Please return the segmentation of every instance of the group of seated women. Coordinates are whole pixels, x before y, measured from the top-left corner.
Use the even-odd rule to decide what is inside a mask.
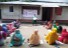
[[[63,28],[63,30],[60,37],[59,36],[57,33],[57,29],[55,28],[53,28],[51,32],[47,35],[45,37],[46,42],[50,45],[55,44],[56,43],[56,39],[57,40],[63,43],[68,44],[68,33],[65,28],[64,30]],[[20,32],[21,31],[17,29],[13,35],[12,37],[9,45],[12,46],[20,46],[24,43],[25,39]],[[35,30],[29,39],[27,39],[28,42],[30,46],[39,46],[40,44],[40,35],[38,34],[38,30]],[[6,33],[2,31],[0,33],[0,46],[3,45],[4,45],[4,39],[6,39]]]
[[[62,29],[60,37],[57,33],[59,32],[57,31],[58,29],[57,30],[58,24],[56,28],[56,25],[54,25],[54,29],[53,27],[50,33],[47,34],[49,35],[45,35],[45,41],[50,45],[57,43],[56,42],[56,40],[66,44],[68,44],[68,33],[66,29]],[[15,32],[12,37],[9,45],[12,46],[20,46],[24,43],[25,39],[20,32],[21,31],[17,29],[16,31],[15,29]],[[40,35],[38,34],[38,30],[35,30],[29,39],[27,39],[28,42],[30,46],[39,46],[40,44]],[[0,46],[4,45],[4,38],[5,40],[7,36],[6,31],[7,33],[6,29],[7,29],[5,25],[2,26],[4,29],[0,31]],[[48,25],[50,23],[49,21]],[[1,26],[0,28],[1,30]]]
[[[0,25],[0,46],[4,45],[4,41],[9,35],[10,37],[10,32],[6,24],[2,24],[4,25]],[[10,28],[11,28],[11,27],[10,26]]]
[[[0,25],[0,31],[4,31],[7,35],[7,36],[11,33],[15,31],[17,29],[10,23],[6,24],[4,24]]]
[[[68,44],[68,31],[67,33],[66,29],[63,29],[62,33],[61,31],[61,35],[60,37],[57,33],[57,29],[55,28],[53,28],[50,33],[47,33],[49,34],[45,36],[45,39],[49,45],[56,44],[56,41],[59,41],[63,43]],[[35,30],[29,39],[27,39],[28,42],[30,46],[39,46],[40,44],[40,35],[38,34],[38,30]],[[14,44],[16,43],[14,43],[15,39],[14,42],[12,37],[11,43]],[[20,38],[23,40],[19,43],[25,42],[23,41],[26,39],[22,38],[24,39]],[[19,30],[17,30],[16,33],[19,33]],[[14,36],[14,35],[13,34],[13,36]],[[18,35],[17,34],[17,36],[18,36]],[[22,35],[22,37],[23,37],[23,36]],[[17,46],[17,43],[16,44]],[[20,44],[20,45],[21,45],[22,44]]]
[[[66,29],[62,29],[62,31],[60,37],[57,33],[57,29],[55,28],[53,28],[50,33],[46,36],[45,37],[45,41],[46,39],[47,43],[51,45],[56,43],[56,41],[59,41],[65,44],[68,44],[68,33]]]
[[[63,30],[60,37],[57,33],[57,29],[55,28],[53,28],[50,33],[47,33],[49,34],[45,36],[45,41],[50,45],[52,45],[56,43],[56,40],[66,44],[68,44],[68,33],[65,28],[64,30],[63,28]],[[22,37],[22,33],[21,35],[20,30],[17,29],[13,35],[12,37],[9,45],[12,46],[20,46],[24,43],[25,39],[23,35]],[[38,34],[38,30],[35,30],[29,39],[26,40],[28,41],[27,44],[28,42],[30,46],[39,46],[40,44],[40,35]],[[1,31],[0,34],[0,45],[4,45],[4,39],[6,39],[6,35],[5,32]]]
[[[2,24],[1,22],[0,27],[0,46],[4,45],[4,40],[9,36],[11,36],[9,35],[13,32],[15,32],[16,28],[17,27],[14,27],[13,23],[9,23],[5,24],[7,23]]]
[[[20,32],[21,31],[17,29],[13,35],[10,42],[9,46],[12,46],[10,47],[15,46],[20,46],[24,43],[25,39]],[[35,31],[34,32],[28,40],[28,44],[29,42],[31,46],[38,46],[40,43],[40,37],[37,30]],[[5,44],[4,41],[5,38],[6,40],[6,36],[5,32],[1,31],[0,34],[0,46]]]
[[[45,35],[45,40],[46,40],[48,44],[54,44],[56,41],[57,40],[63,43],[68,44],[68,33],[66,29],[63,29],[61,25],[58,24],[60,23],[55,22],[53,25],[51,21],[48,21],[46,25],[46,29],[51,29],[51,31],[46,37]],[[57,34],[58,32],[59,34]],[[60,36],[58,35],[60,34]]]
[[[48,21],[44,27],[47,29],[49,29],[56,28],[58,33],[61,33],[62,31],[62,26],[58,24],[60,23],[56,22],[53,24],[52,21]]]

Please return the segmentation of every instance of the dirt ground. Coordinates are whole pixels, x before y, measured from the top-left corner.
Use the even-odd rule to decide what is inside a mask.
[[[46,28],[42,26],[44,25],[40,25],[34,26],[30,24],[22,24],[20,28],[19,29],[21,32],[22,36],[26,37],[25,38],[25,41],[23,45],[19,47],[9,47],[9,43],[10,43],[11,37],[8,37],[5,41],[5,46],[0,47],[1,48],[59,48],[57,47],[62,48],[68,48],[68,44],[61,44],[56,47],[54,46],[56,45],[51,45],[47,44],[45,40],[44,39],[44,35],[49,33],[50,30],[44,29]],[[41,45],[36,47],[30,47],[27,42],[26,40],[29,38],[34,31],[34,30],[38,30],[39,31],[40,39],[41,41],[42,39]],[[63,25],[63,28],[67,28],[68,30],[68,26]],[[6,43],[7,41],[8,43]]]

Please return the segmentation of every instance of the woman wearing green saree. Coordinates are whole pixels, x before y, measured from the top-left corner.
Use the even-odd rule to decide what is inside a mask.
[[[24,42],[25,39],[21,34],[19,30],[16,30],[15,34],[13,35],[11,41],[11,45],[9,46],[21,46]]]

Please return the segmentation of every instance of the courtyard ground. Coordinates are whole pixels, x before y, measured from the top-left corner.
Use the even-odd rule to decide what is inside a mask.
[[[56,45],[51,45],[47,44],[45,40],[44,39],[44,35],[49,33],[50,30],[44,29],[46,28],[42,26],[44,25],[40,25],[34,26],[30,24],[22,24],[20,28],[18,29],[21,31],[22,37],[23,35],[25,37],[25,41],[23,45],[19,47],[9,47],[9,43],[10,43],[11,37],[8,37],[5,41],[5,46],[0,47],[1,48],[58,48],[54,46]],[[41,45],[36,47],[30,47],[28,44],[26,40],[29,38],[34,31],[35,30],[37,29],[39,31],[40,39],[41,41],[42,39]],[[60,48],[68,48],[68,44],[62,44],[57,46]],[[63,28],[67,28],[68,31],[68,26],[63,25]],[[6,43],[7,41],[8,43]]]

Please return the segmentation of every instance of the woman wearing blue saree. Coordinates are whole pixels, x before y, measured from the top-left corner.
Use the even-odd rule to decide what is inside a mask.
[[[21,46],[24,42],[25,39],[24,38],[21,34],[19,30],[16,30],[15,34],[12,36],[11,42],[11,46]]]
[[[7,28],[6,24],[3,24],[2,26],[2,30],[7,33],[8,32],[8,28]]]
[[[8,35],[6,36],[10,36],[10,33],[9,35],[10,32],[9,33],[8,29],[6,24],[3,24],[2,27],[2,31],[3,31]]]

